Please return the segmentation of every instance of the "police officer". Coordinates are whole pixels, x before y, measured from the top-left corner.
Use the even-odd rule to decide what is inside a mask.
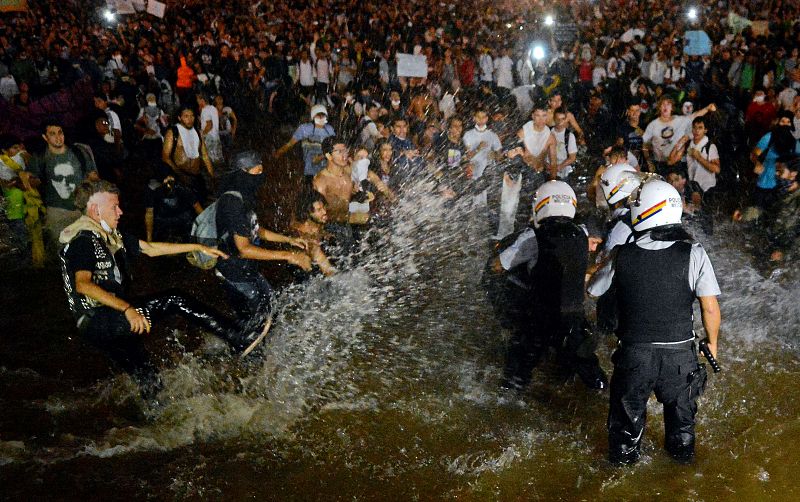
[[[592,273],[598,270],[605,270],[604,265],[611,260],[612,252],[615,248],[628,242],[632,237],[632,226],[630,218],[630,210],[628,206],[628,197],[641,183],[642,175],[627,163],[617,163],[606,169],[600,179],[599,184],[611,211],[610,218],[607,226],[608,230],[604,247],[598,255],[596,265],[592,267]],[[616,318],[615,301],[613,292],[608,292],[597,299],[597,326],[598,330],[612,333],[616,327]]]
[[[607,386],[607,381],[594,352],[594,340],[585,328],[584,307],[584,283],[588,260],[588,239],[585,230],[574,222],[577,200],[574,192],[566,182],[551,181],[542,185],[536,193],[533,210],[534,228],[524,231],[512,246],[501,253],[495,263],[495,270],[513,271],[518,276],[518,267],[525,266],[530,284],[528,309],[530,322],[512,338],[508,353],[503,384],[504,388],[523,388],[530,382],[531,373],[544,351],[550,346],[556,346],[560,364],[571,373],[576,373],[589,388],[602,389]]]
[[[698,363],[693,340],[693,303],[696,296],[700,301],[703,325],[707,334],[709,350],[716,356],[720,314],[717,298],[720,292],[710,261],[704,249],[693,241],[681,226],[682,205],[680,196],[670,184],[660,180],[652,180],[640,186],[631,197],[631,218],[635,240],[618,248],[615,259],[609,266],[612,272],[589,284],[589,293],[597,297],[610,287],[615,288],[619,315],[619,346],[613,355],[614,371],[612,376],[608,428],[611,463],[630,464],[639,460],[641,439],[644,431],[648,398],[653,390],[664,408],[665,447],[671,456],[681,462],[693,462],[695,439],[694,429],[697,399],[704,389],[706,380],[705,366]]]

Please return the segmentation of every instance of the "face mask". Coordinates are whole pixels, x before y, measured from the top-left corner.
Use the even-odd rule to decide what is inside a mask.
[[[763,95],[758,95],[753,98],[753,101],[757,103],[763,103],[765,99],[765,96]]]
[[[366,158],[365,159],[361,159],[354,162],[351,167],[352,171],[352,175],[355,181],[360,181],[366,179],[368,172],[368,168],[370,163],[370,159]]]
[[[21,152],[18,152],[17,154],[12,157],[12,160],[18,164],[20,166],[25,166],[25,162]]]
[[[483,132],[487,129],[487,125],[485,124],[481,126],[477,125],[476,124],[475,129],[479,132]]]
[[[327,118],[325,117],[315,117],[314,120],[314,122],[316,125],[323,126],[327,124]]]
[[[398,99],[397,101],[393,100],[391,102],[392,106],[397,107],[399,107],[401,102]]]
[[[113,58],[116,62],[121,64],[122,62],[122,56],[120,55],[117,55],[113,56]]]
[[[777,179],[777,187],[780,194],[787,194],[791,191],[792,181],[787,179],[779,179],[781,178]]]
[[[103,218],[102,220],[101,218],[100,223],[101,227],[108,233],[114,233],[114,231]]]

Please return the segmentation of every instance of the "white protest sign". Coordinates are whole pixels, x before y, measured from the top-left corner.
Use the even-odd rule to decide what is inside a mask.
[[[109,0],[108,3],[109,7],[116,10],[116,13],[124,15],[131,14],[135,14],[136,10],[135,10],[131,0]]]
[[[131,2],[134,8],[137,12],[145,11],[146,9],[146,0],[131,0]]]
[[[416,56],[411,54],[397,53],[396,55],[397,67],[397,75],[400,77],[417,77],[426,78],[428,73],[428,67],[425,55]]]
[[[147,6],[147,11],[148,13],[160,18],[163,18],[165,13],[166,5],[165,3],[160,2],[153,0],[149,0]]]

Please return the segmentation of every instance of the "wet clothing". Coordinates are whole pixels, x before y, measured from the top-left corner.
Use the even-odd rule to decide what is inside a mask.
[[[639,455],[640,445],[646,421],[647,403],[651,393],[655,392],[657,400],[664,406],[665,447],[669,453],[679,460],[690,461],[693,455],[695,439],[694,425],[698,398],[704,391],[707,377],[704,365],[699,364],[692,340],[676,345],[658,345],[645,343],[631,344],[622,343],[612,356],[614,367],[610,389],[610,407],[607,425],[609,437],[609,457],[612,462],[623,463],[635,462]]]
[[[139,239],[129,234],[109,233],[92,229],[93,225],[84,216],[63,234],[61,239],[67,241],[60,254],[63,279],[70,309],[76,320],[79,331],[86,340],[107,355],[142,386],[143,392],[150,395],[158,391],[159,385],[156,367],[144,348],[144,336],[131,332],[131,327],[124,313],[103,305],[95,300],[75,291],[75,276],[78,271],[91,271],[93,283],[120,298],[127,298],[131,279],[129,259],[140,254]],[[127,301],[152,323],[176,314],[232,343],[238,330],[235,324],[214,310],[174,290],[170,290],[139,298],[131,298]]]
[[[314,123],[304,123],[297,128],[292,137],[296,141],[301,143],[303,153],[304,165],[304,175],[309,176],[314,176],[326,166],[327,161],[322,150],[322,143],[325,138],[336,135],[334,129],[331,125],[327,124],[322,127],[316,127]]]
[[[232,190],[239,189],[241,197],[231,193],[224,193],[217,201],[216,223],[219,240],[219,249],[229,255],[228,260],[217,260],[216,273],[224,280],[223,285],[227,293],[231,304],[236,311],[239,319],[244,320],[263,315],[269,311],[272,299],[272,290],[269,284],[261,274],[258,265],[258,261],[242,258],[234,240],[235,235],[248,238],[251,243],[257,246],[260,244],[259,232],[260,228],[255,210],[251,201],[255,201],[255,191],[264,179],[264,175],[252,175],[240,170],[235,174],[228,188]]]
[[[599,259],[606,257],[616,248],[629,242],[632,238],[632,224],[630,218],[630,209],[626,207],[620,207],[613,210],[610,221],[608,225],[610,229],[606,238],[602,255]],[[597,326],[598,330],[608,332],[616,331],[617,323],[616,300],[614,290],[609,290],[599,297],[596,304],[597,318]],[[597,273],[603,273],[609,270],[605,269]]]
[[[500,254],[500,262],[509,273],[512,285],[521,277],[519,267],[524,267],[528,272],[528,324],[513,334],[507,354],[503,386],[522,388],[530,382],[532,371],[545,351],[551,346],[557,347],[559,363],[570,373],[577,373],[587,386],[594,388],[604,388],[606,380],[594,352],[595,347],[593,337],[586,327],[583,310],[584,294],[584,279],[588,261],[588,245],[586,232],[570,219],[563,217],[552,217],[544,220],[536,231],[529,229],[523,232],[512,246]]]
[[[620,345],[612,359],[615,367],[611,382],[610,410],[608,419],[609,457],[612,462],[630,463],[637,461],[646,419],[647,401],[652,391],[664,406],[666,448],[671,455],[681,461],[690,461],[694,454],[696,401],[705,386],[705,368],[698,363],[693,341],[693,316],[692,307],[695,297],[716,296],[721,294],[708,256],[699,244],[672,240],[655,240],[650,231],[620,247],[612,267],[610,287],[616,291],[619,320],[618,334]],[[590,288],[590,294],[605,292],[594,283]]]

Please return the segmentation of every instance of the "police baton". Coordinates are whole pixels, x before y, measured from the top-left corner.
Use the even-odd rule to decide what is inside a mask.
[[[713,355],[708,347],[708,338],[704,338],[699,340],[698,345],[699,350],[706,359],[712,368],[714,373],[718,373],[722,370],[716,359]]]

